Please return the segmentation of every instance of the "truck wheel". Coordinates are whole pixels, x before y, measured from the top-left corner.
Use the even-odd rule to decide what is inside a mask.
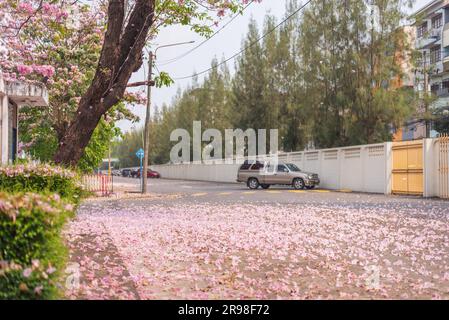
[[[261,185],[263,189],[269,189],[270,185],[266,184],[263,184]]]
[[[295,178],[293,181],[292,185],[294,189],[299,190],[300,190],[304,189],[305,185],[303,179],[299,178]]]
[[[251,189],[257,189],[259,187],[259,183],[257,179],[255,178],[250,178],[249,180],[248,178],[247,186]]]

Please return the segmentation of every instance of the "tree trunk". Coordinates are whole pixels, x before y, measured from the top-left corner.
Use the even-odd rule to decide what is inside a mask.
[[[85,147],[87,146],[94,131],[102,115],[98,112],[82,112],[71,124],[61,141],[54,159],[56,163],[72,166],[76,166],[78,162],[81,158],[84,152]],[[92,107],[96,109],[96,106]]]
[[[77,165],[84,152],[97,125],[103,115],[123,98],[129,80],[133,72],[137,72],[142,64],[142,51],[146,43],[146,39],[154,20],[154,6],[155,0],[136,0],[134,8],[129,16],[128,23],[124,26],[125,7],[124,0],[109,0],[107,29],[96,73],[90,86],[81,99],[75,117],[68,127],[60,142],[54,158],[55,163],[64,165],[73,166]]]

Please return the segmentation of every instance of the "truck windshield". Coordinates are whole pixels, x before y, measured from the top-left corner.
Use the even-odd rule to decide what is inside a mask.
[[[290,171],[297,172],[302,171],[294,164],[286,164],[286,165],[289,169]]]

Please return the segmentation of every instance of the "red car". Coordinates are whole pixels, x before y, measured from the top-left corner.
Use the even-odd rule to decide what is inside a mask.
[[[149,169],[147,171],[147,178],[160,178],[160,174],[156,171]],[[137,178],[140,178],[141,177],[141,173],[139,168],[137,171]]]

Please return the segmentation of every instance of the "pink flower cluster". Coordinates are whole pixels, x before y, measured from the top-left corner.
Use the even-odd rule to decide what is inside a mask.
[[[58,194],[48,195],[49,196],[30,193],[15,195],[0,193],[0,216],[3,216],[15,222],[19,214],[30,214],[33,210],[46,212],[47,214],[58,215],[73,210],[73,206],[60,201]]]
[[[54,19],[58,22],[60,22],[63,18],[67,18],[68,17],[68,13],[58,6],[47,2],[42,2],[44,3],[38,5],[34,8],[32,4],[29,2],[21,2],[18,7],[18,11],[25,14],[29,15],[33,14],[39,10],[40,7],[42,9],[42,13],[49,17],[53,17],[51,18]]]
[[[34,9],[32,5],[28,2],[21,2],[18,7],[18,9],[22,12],[29,14],[32,14],[34,11]]]
[[[140,91],[132,92],[126,91],[124,95],[124,97],[127,102],[131,104],[140,105],[145,105],[147,101],[147,99],[146,95],[144,91]]]
[[[43,76],[50,78],[54,75],[55,70],[53,66],[47,65],[28,65],[20,64],[16,67],[18,72],[21,76],[25,76],[30,74],[34,72]]]
[[[44,4],[43,2],[42,8],[45,14],[55,17],[56,21],[60,22],[63,18],[67,18],[68,16],[67,12],[66,12],[59,7],[46,2]]]
[[[4,175],[10,177],[18,176],[22,175],[26,177],[33,175],[38,175],[47,177],[54,176],[59,176],[65,178],[75,178],[76,176],[75,172],[58,166],[53,166],[46,164],[19,164],[21,165],[5,166],[0,167],[0,175]]]

